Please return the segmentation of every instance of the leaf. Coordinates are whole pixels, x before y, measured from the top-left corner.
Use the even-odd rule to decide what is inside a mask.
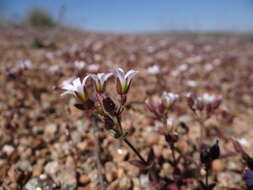
[[[184,134],[188,134],[189,132],[189,128],[187,124],[183,122],[180,122],[180,126],[183,130],[184,128],[185,133],[184,131]]]
[[[148,161],[147,161],[149,165],[153,162],[154,158],[154,152],[152,148],[151,148],[148,154]]]
[[[81,104],[75,104],[74,106],[80,110],[89,110],[93,108],[94,108],[94,102],[93,101],[89,99],[90,100],[88,100],[85,102]]]
[[[141,169],[145,169],[147,167],[146,163],[142,162],[144,161],[136,160],[130,160],[129,163]]]
[[[204,182],[199,180],[199,181],[201,188],[201,189],[206,190],[207,188]]]
[[[212,146],[211,147],[209,151],[210,153],[210,157],[211,155],[212,160],[218,159],[220,157],[220,153],[219,142],[218,139],[215,144]]]
[[[208,186],[208,190],[210,190],[214,189],[214,188],[216,185],[216,183],[213,183]]]

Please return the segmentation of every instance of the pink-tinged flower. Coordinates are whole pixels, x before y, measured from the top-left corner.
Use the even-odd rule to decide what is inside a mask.
[[[79,69],[83,69],[86,65],[86,62],[82,61],[76,61],[73,63],[75,68]]]
[[[113,73],[109,73],[105,74],[106,73],[99,73],[97,74],[92,74],[90,75],[95,82],[96,86],[96,91],[99,93],[104,93],[106,85],[106,81],[113,75]]]
[[[138,72],[139,71],[131,70],[130,70],[125,74],[124,70],[120,68],[119,68],[114,71],[114,75],[116,76],[116,86],[117,92],[121,95],[127,94],[127,93],[129,90],[129,88],[131,84],[132,79]]]
[[[79,78],[77,78],[71,81],[64,81],[61,86],[62,89],[66,91],[60,95],[63,95],[61,96],[68,94],[75,95],[73,96],[77,97],[80,101],[85,102],[89,99],[87,91],[85,86],[87,79],[91,76],[87,75],[81,82],[81,79]]]
[[[148,109],[154,114],[158,117],[160,117],[162,114],[163,116],[163,114],[165,110],[164,108],[165,108],[161,99],[159,98],[155,98],[157,99],[147,99],[145,100],[145,104],[146,104]]]

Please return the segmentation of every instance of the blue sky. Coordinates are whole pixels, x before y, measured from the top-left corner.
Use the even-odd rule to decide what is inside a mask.
[[[121,32],[146,32],[180,30],[203,31],[223,31],[246,32],[253,32],[253,0],[1,0],[4,4],[5,10],[5,14],[8,18],[17,19],[21,19],[30,8],[35,7],[41,7],[47,10],[56,18],[58,17],[61,7],[65,6],[64,22],[72,26],[91,30]]]

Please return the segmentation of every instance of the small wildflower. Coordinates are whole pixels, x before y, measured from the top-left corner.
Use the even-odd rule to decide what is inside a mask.
[[[166,92],[165,93],[164,91],[163,96],[165,100],[165,106],[166,108],[170,108],[175,102],[179,97],[179,95],[177,94]]]
[[[156,115],[158,117],[164,113],[165,109],[165,108],[161,99],[159,98],[155,98],[157,99],[146,99],[145,101],[145,105],[146,103],[148,110],[149,108],[149,111]]]
[[[19,61],[17,64],[18,68],[23,69],[28,69],[32,67],[32,64],[30,60],[21,60],[23,61]]]
[[[57,65],[53,65],[48,67],[48,71],[51,73],[55,73],[60,70],[60,67]]]
[[[204,93],[197,98],[199,102],[200,101],[206,103],[211,103],[215,101],[216,100],[216,96],[215,95],[211,95],[207,93]]]
[[[79,69],[83,69],[86,65],[87,64],[83,61],[76,61],[73,63],[75,68]]]
[[[166,123],[169,128],[173,128],[175,120],[174,118],[170,117],[168,119],[167,117]]]
[[[236,139],[242,146],[246,146],[249,147],[250,145],[249,141],[247,139],[243,138],[238,138],[240,139]]]
[[[106,84],[105,82],[113,75],[113,73],[109,73],[107,74],[103,73],[99,73],[97,74],[92,74],[90,75],[95,82],[96,86],[96,91],[99,93],[104,93]]]
[[[159,74],[160,70],[160,67],[157,65],[153,65],[155,66],[148,67],[147,70],[148,74],[154,75]]]
[[[85,102],[89,99],[87,91],[85,86],[86,82],[89,77],[89,75],[87,75],[82,81],[82,83],[80,78],[77,78],[71,81],[64,81],[61,86],[62,89],[66,91],[60,95],[62,95],[62,96],[67,94],[71,94],[78,98],[81,102]]]
[[[90,72],[97,72],[99,70],[100,66],[99,64],[92,64],[87,66],[87,70]]]
[[[116,77],[116,85],[117,91],[120,95],[127,94],[127,93],[129,90],[129,88],[131,84],[132,78],[136,75],[138,71],[132,70],[129,71],[125,74],[124,70],[120,68],[116,69],[118,70],[115,70],[114,74]]]

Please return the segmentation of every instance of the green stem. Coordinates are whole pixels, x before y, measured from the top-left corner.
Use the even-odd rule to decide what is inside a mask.
[[[145,161],[145,160],[136,149],[129,141],[127,138],[124,138],[123,140],[132,150],[139,158],[140,160],[146,164],[148,163]]]

